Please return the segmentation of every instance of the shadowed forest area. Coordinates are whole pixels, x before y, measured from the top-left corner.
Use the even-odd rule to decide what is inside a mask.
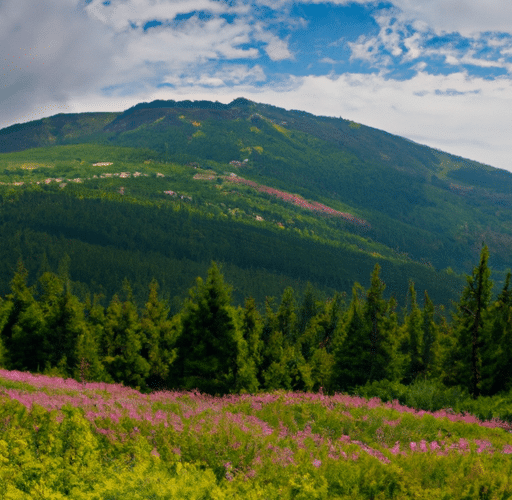
[[[165,389],[199,390],[208,394],[251,393],[280,389],[297,391],[354,392],[357,387],[385,381],[407,385],[426,379],[468,393],[474,398],[507,393],[512,387],[512,340],[511,335],[512,293],[509,274],[496,300],[492,300],[488,248],[483,246],[478,264],[471,274],[450,319],[441,314],[443,307],[434,305],[424,290],[424,307],[419,307],[414,282],[410,283],[405,307],[398,308],[395,298],[384,299],[385,285],[380,277],[380,266],[376,263],[367,290],[355,282],[351,298],[338,293],[324,301],[317,299],[310,284],[300,297],[292,287],[287,287],[279,301],[267,297],[262,315],[254,299],[247,297],[244,306],[233,307],[230,286],[214,261],[205,279],[198,278],[178,313],[171,316],[168,302],[159,297],[158,282],[152,280],[144,307],[136,307],[128,280],[124,282],[122,294],[115,294],[104,307],[98,295],[83,301],[74,296],[65,261],[57,273],[46,271],[29,287],[27,273],[21,261],[10,285],[11,291],[2,298],[0,310],[1,365],[7,369],[71,377],[78,381],[116,382],[148,392]]]

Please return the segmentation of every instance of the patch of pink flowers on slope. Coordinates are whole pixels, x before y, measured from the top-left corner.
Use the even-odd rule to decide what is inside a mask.
[[[296,195],[263,185],[260,185],[252,181],[239,177],[227,177],[225,178],[231,182],[244,184],[256,188],[259,192],[264,192],[293,204],[309,210],[322,213],[333,216],[341,217],[353,223],[370,227],[369,223],[348,213],[341,212],[333,209],[323,204],[316,202],[309,202],[300,196]]]
[[[491,427],[511,428],[509,424],[495,420],[491,422],[482,422],[470,415],[456,415],[447,409],[431,413],[402,406],[396,401],[383,403],[377,398],[368,399],[340,394],[326,396],[320,393],[288,393],[281,391],[270,394],[248,395],[227,395],[222,398],[204,395],[196,391],[189,392],[165,391],[144,395],[133,389],[117,384],[95,383],[81,383],[71,379],[64,379],[15,371],[0,370],[0,378],[26,383],[36,388],[65,391],[60,394],[49,394],[40,391],[31,393],[23,390],[7,389],[0,390],[7,397],[17,400],[29,409],[36,403],[49,411],[58,410],[67,404],[82,408],[87,419],[95,423],[97,419],[107,418],[115,422],[126,417],[155,425],[162,424],[179,433],[183,431],[185,421],[199,416],[205,411],[205,417],[195,423],[199,432],[204,424],[211,430],[223,426],[232,427],[263,440],[274,433],[278,439],[293,439],[299,449],[319,449],[323,446],[328,448],[330,459],[348,458],[343,447],[355,444],[363,451],[385,463],[389,463],[389,458],[381,452],[358,440],[351,440],[349,436],[344,436],[333,442],[328,438],[313,432],[309,424],[301,431],[291,431],[281,422],[274,428],[257,416],[236,412],[236,405],[246,403],[256,412],[262,411],[266,405],[278,402],[289,405],[311,402],[318,402],[330,410],[338,410],[342,416],[352,418],[349,408],[391,408],[403,413],[408,412],[419,418],[429,413],[437,418],[448,418],[452,421],[461,421]],[[444,456],[451,451],[470,453],[469,442],[463,438],[446,448],[444,441],[428,443],[424,440],[409,443],[401,452],[399,442],[387,450],[394,455],[398,454],[407,455],[406,448],[412,453],[426,453],[430,451]],[[269,444],[266,449],[272,454],[274,463],[286,466],[294,463],[293,453],[289,448]],[[489,441],[475,439],[474,443],[478,446],[476,453],[491,453],[495,451]],[[171,406],[178,404],[180,415],[168,409],[152,410],[154,403]],[[383,419],[384,426],[397,426],[401,419],[389,420]],[[322,460],[312,455],[312,466],[319,467]],[[502,453],[512,454],[512,445],[504,445]],[[241,445],[234,436],[231,448],[238,449]],[[98,427],[97,432],[108,435],[112,432]],[[382,438],[384,434],[383,428],[379,428],[375,436]],[[351,458],[355,460],[359,454],[353,454]]]

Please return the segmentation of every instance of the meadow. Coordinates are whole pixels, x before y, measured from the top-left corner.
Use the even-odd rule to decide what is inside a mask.
[[[512,441],[512,424],[495,419],[483,421],[468,413],[457,414],[448,408],[432,412],[403,406],[396,400],[384,403],[380,398],[366,398],[340,393],[329,396],[320,393],[278,392],[213,397],[195,391],[183,392],[158,391],[145,394],[119,384],[85,382],[17,371],[0,370],[0,497],[5,500],[24,499],[235,499],[367,499],[402,498],[457,499],[468,498],[504,499],[512,496]]]

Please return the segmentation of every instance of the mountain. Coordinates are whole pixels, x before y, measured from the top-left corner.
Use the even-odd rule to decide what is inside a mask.
[[[87,293],[98,287],[108,294],[118,290],[124,276],[134,284],[135,293],[142,297],[148,282],[155,276],[177,304],[196,275],[204,274],[212,259],[223,262],[227,281],[233,283],[238,303],[249,293],[262,301],[266,295],[279,295],[287,284],[302,289],[309,280],[320,293],[331,294],[337,289],[349,293],[355,280],[366,286],[373,266],[379,262],[388,293],[404,302],[409,278],[421,292],[425,289],[440,304],[456,299],[465,281],[461,275],[469,272],[477,262],[483,240],[489,247],[494,281],[501,283],[512,259],[512,174],[440,151],[342,118],[322,117],[295,110],[287,110],[239,98],[228,104],[206,101],[157,101],[141,103],[121,113],[62,114],[0,130],[0,233],[4,242],[0,263],[1,293],[5,293],[18,256],[22,257],[33,277],[46,265],[56,267],[66,254],[71,257],[70,276]]]

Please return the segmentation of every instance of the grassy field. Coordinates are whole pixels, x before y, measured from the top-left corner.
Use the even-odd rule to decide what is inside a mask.
[[[369,399],[345,394],[326,396],[321,394],[280,392],[251,395],[233,395],[217,398],[194,392],[156,392],[144,395],[135,390],[114,384],[90,383],[13,371],[0,370],[0,497],[4,499],[126,499],[226,499],[230,498],[267,499],[360,499],[409,498],[450,499],[473,498],[504,499],[512,496],[511,425],[500,420],[482,421],[469,414],[455,414],[450,408],[431,412],[403,406],[397,401],[384,403],[378,398]]]

